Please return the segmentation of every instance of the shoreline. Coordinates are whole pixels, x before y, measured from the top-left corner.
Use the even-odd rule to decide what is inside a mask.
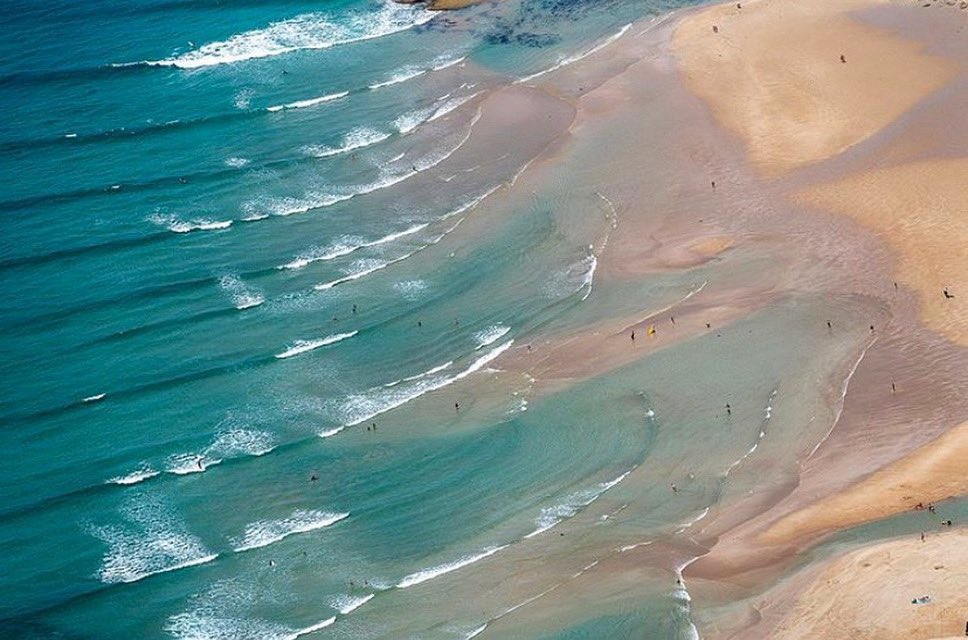
[[[963,394],[965,384],[954,371],[966,364],[964,315],[949,297],[948,289],[963,288],[967,255],[957,212],[964,210],[963,194],[947,185],[968,179],[963,146],[938,154],[893,124],[931,98],[935,119],[922,118],[918,134],[938,129],[963,95],[965,60],[951,28],[929,45],[907,36],[926,33],[939,20],[911,8],[877,2],[816,3],[804,8],[781,0],[712,6],[684,18],[673,40],[683,82],[708,105],[718,124],[738,137],[758,174],[777,185],[788,202],[855,220],[890,248],[895,290],[913,291],[917,300],[897,301],[886,339],[871,356],[889,370],[862,369],[845,394],[845,409],[815,459],[804,459],[800,487],[750,519],[717,528],[715,520],[708,525],[710,553],[694,562],[686,574],[717,583],[761,583],[771,567],[783,567],[826,535],[968,491],[950,459],[964,460],[967,408],[955,399],[941,412],[935,406],[953,397],[905,374],[903,398],[894,394],[895,376],[903,376],[908,345],[921,343],[942,356],[940,378]],[[823,563],[826,573],[810,585],[806,579],[770,588],[752,607],[770,616],[755,615],[726,632],[708,618],[706,637],[936,637],[912,633],[925,623],[894,612],[876,634],[868,631],[885,609],[857,606],[861,585],[850,583],[855,560],[889,548],[912,562],[892,564],[892,572],[880,574],[879,593],[898,595],[924,569],[910,541],[875,544]],[[861,17],[877,11],[882,22],[898,24],[903,17],[912,21],[899,33],[867,24]],[[891,443],[877,428],[901,435],[908,423],[916,430]],[[876,70],[884,58],[892,61],[893,81]],[[892,162],[898,150],[918,149],[915,157]],[[964,621],[951,619],[943,633],[960,633]],[[834,609],[837,613],[842,632],[823,619]],[[962,593],[968,592],[968,577],[952,578]],[[848,51],[840,61],[823,59],[842,50]],[[945,542],[944,551],[949,559],[957,547]],[[894,405],[890,413],[877,408],[877,403]],[[965,535],[959,528],[943,539]],[[808,37],[811,31],[822,30],[823,37]],[[847,75],[858,68],[863,77]]]
[[[825,437],[801,451],[799,479],[794,485],[733,500],[733,509],[714,510],[691,538],[709,549],[686,563],[685,576],[716,602],[740,585],[767,590],[751,611],[770,611],[768,618],[757,614],[725,635],[708,616],[700,616],[702,637],[770,637],[768,628],[787,616],[814,577],[841,556],[808,565],[784,585],[775,585],[803,553],[829,534],[899,513],[916,503],[904,488],[915,482],[925,503],[968,491],[966,484],[948,481],[965,445],[968,387],[959,372],[967,362],[963,318],[953,303],[940,314],[925,282],[940,264],[956,282],[963,257],[935,251],[938,246],[958,247],[954,214],[964,201],[955,186],[968,171],[957,157],[938,160],[895,124],[930,99],[950,106],[935,107],[948,116],[959,94],[948,91],[964,79],[964,67],[941,55],[952,46],[951,34],[930,46],[860,19],[875,10],[882,20],[917,9],[874,1],[855,0],[847,5],[820,4],[782,25],[787,0],[761,0],[736,9],[734,4],[676,10],[643,32],[627,35],[608,46],[608,60],[579,61],[550,75],[556,95],[575,103],[577,112],[567,138],[539,164],[551,164],[579,140],[593,136],[599,120],[620,119],[630,103],[655,102],[634,85],[644,78],[666,97],[659,108],[662,116],[700,126],[657,137],[657,151],[673,158],[663,178],[678,188],[650,194],[662,216],[649,219],[633,209],[634,195],[603,188],[595,194],[606,201],[618,225],[600,256],[598,278],[612,282],[632,281],[641,276],[735,260],[757,244],[790,244],[789,274],[762,274],[757,286],[711,286],[670,303],[549,335],[531,354],[520,345],[501,358],[500,366],[535,378],[539,392],[553,392],[703,335],[702,322],[724,327],[778,301],[784,288],[816,287],[818,293],[870,299],[871,339],[843,380],[830,380],[830,402],[842,394],[843,406]],[[797,119],[796,82],[804,67],[771,60],[764,69],[747,60],[739,64],[724,54],[753,58],[778,49],[777,32],[796,40],[815,27],[851,43],[849,61],[824,64],[823,73],[852,70],[821,93],[818,113],[851,113],[851,117]],[[889,209],[900,214],[913,205],[902,197],[911,169],[890,163],[898,148],[919,150],[908,166],[927,165],[952,205],[926,211],[925,235],[896,222],[887,226],[876,214],[874,192],[890,193]],[[746,82],[743,75],[773,74],[770,86],[794,85],[793,95],[756,94],[733,105],[723,87]],[[859,63],[866,51],[875,59],[891,53],[905,59],[903,91],[895,92],[892,78],[857,79],[877,68]],[[766,17],[711,57],[703,48],[709,38],[728,35],[759,6],[767,7]],[[628,333],[661,322],[665,328],[636,353],[628,351]],[[838,245],[845,262],[823,272],[806,257],[829,252],[823,242]],[[766,124],[751,125],[746,103],[766,102],[772,110]],[[716,148],[701,174],[682,177],[681,168],[694,167],[710,145]],[[534,164],[521,174],[521,190],[540,182]],[[940,19],[937,14],[904,26],[914,34]],[[816,41],[790,54],[800,59],[818,55]],[[683,326],[670,335],[666,315],[673,310]],[[812,237],[808,252],[793,244],[800,237]],[[784,141],[779,155],[768,149],[777,135]],[[856,513],[858,505],[879,505],[887,497],[893,502]],[[890,637],[907,637],[908,628],[900,624]],[[675,96],[684,89],[703,106]],[[926,118],[918,134],[939,123]],[[699,41],[682,45],[683,32]],[[698,211],[687,224],[686,207]],[[954,442],[956,454],[940,454]],[[803,527],[822,513],[822,523]],[[635,41],[648,31],[648,44]],[[816,129],[831,130],[818,140]]]

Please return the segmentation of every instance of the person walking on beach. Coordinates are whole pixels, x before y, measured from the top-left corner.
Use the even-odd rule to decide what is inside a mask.
[[[948,289],[944,287],[943,292],[943,294],[946,299],[951,299],[955,297],[953,294],[949,293]]]
[[[458,402],[455,402],[455,411],[458,412],[460,411],[460,407]]]
[[[726,403],[725,406],[727,413],[727,415],[731,415],[731,405],[728,403]]]
[[[635,333],[634,329],[631,333],[631,341],[634,342],[635,340]]]

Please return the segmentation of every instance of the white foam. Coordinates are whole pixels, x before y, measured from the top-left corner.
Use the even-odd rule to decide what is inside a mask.
[[[409,575],[402,579],[396,586],[401,589],[420,584],[440,576],[457,570],[477,562],[485,558],[489,557],[506,548],[509,545],[502,545],[488,548],[478,553],[462,557],[454,561],[419,571]]]
[[[230,64],[253,59],[276,56],[301,50],[318,50],[377,38],[399,32],[427,22],[433,18],[433,14],[422,9],[391,3],[383,3],[380,10],[341,13],[338,20],[326,13],[309,13],[271,24],[267,27],[237,34],[226,40],[213,42],[175,57],[143,63],[152,66],[172,66],[184,69],[194,69],[223,64]]]
[[[371,593],[363,596],[358,596],[342,595],[338,596],[331,601],[331,606],[339,611],[342,615],[347,615],[351,613],[374,598],[376,595]]]
[[[354,331],[346,333],[332,335],[321,339],[303,340],[297,340],[285,351],[274,356],[278,359],[285,359],[329,345],[339,342],[357,335],[358,331]]]
[[[588,266],[580,289],[584,287],[585,291],[581,299],[583,302],[589,297],[592,291],[594,281],[594,277],[598,264],[597,258],[594,254],[590,254],[586,259],[585,262]]]
[[[178,453],[171,456],[166,460],[165,471],[177,475],[186,475],[194,473],[201,473],[205,471],[210,467],[220,464],[223,460],[219,458],[209,458],[202,454],[186,453]]]
[[[293,260],[277,268],[284,269],[300,269],[313,263],[323,261],[327,261],[351,254],[360,249],[373,247],[392,242],[398,239],[412,235],[426,228],[430,223],[421,223],[400,231],[389,234],[371,241],[363,241],[357,238],[345,237],[335,244],[323,249],[314,246],[307,252],[298,256]]]
[[[702,520],[708,515],[710,508],[706,506],[699,514],[693,518],[681,524],[675,533],[681,533],[688,529],[697,523]]]
[[[258,306],[264,303],[265,299],[263,294],[259,292],[245,283],[237,276],[230,274],[221,277],[219,281],[219,287],[231,297],[233,306],[238,310],[242,310]]]
[[[462,56],[457,58],[441,58],[435,61],[431,69],[433,71],[438,71],[446,69],[462,63],[466,60],[466,56]]]
[[[405,382],[417,380],[428,377],[445,370],[453,365],[453,361],[449,361],[445,363],[434,367],[422,373],[411,376],[385,384],[384,387],[393,387]]]
[[[464,370],[451,376],[439,375],[420,377],[409,383],[394,385],[391,389],[384,386],[374,388],[361,394],[350,396],[341,403],[338,410],[345,426],[355,426],[405,404],[430,392],[443,388],[480,370],[512,346],[514,340],[509,340],[475,360]]]
[[[230,157],[225,160],[225,164],[230,167],[235,168],[241,168],[249,164],[250,160],[246,158],[240,157]]]
[[[183,523],[169,513],[158,503],[148,498],[141,497],[133,499],[121,510],[126,524],[90,527],[90,532],[109,546],[97,576],[104,583],[130,583],[158,574],[207,563],[217,558],[218,554],[209,552],[200,539],[188,532]]]
[[[589,49],[574,55],[561,58],[556,64],[549,68],[519,79],[515,82],[520,83],[528,82],[542,76],[562,68],[573,63],[581,60],[601,50],[616,41],[628,31],[632,25],[630,23],[625,25],[617,32]]]
[[[235,615],[224,615],[212,612],[211,607],[206,607],[193,612],[177,614],[170,618],[163,629],[179,640],[295,640],[300,637],[330,626],[336,622],[335,616],[300,629],[294,629],[277,623]]]
[[[83,398],[83,402],[86,403],[95,402],[101,400],[106,397],[107,393],[102,393],[94,395]]]
[[[468,634],[464,636],[464,640],[470,640],[475,637],[481,634],[487,628],[488,624],[486,623],[469,632]]]
[[[482,92],[478,92],[465,96],[459,96],[448,99],[443,104],[436,108],[426,121],[431,122],[436,120],[452,112],[461,106],[479,95]]]
[[[317,434],[319,438],[326,438],[334,436],[343,431],[344,427],[340,426],[332,429],[322,431]]]
[[[70,139],[77,138],[79,134],[75,133],[67,133],[69,134],[65,134],[64,137]]]
[[[121,485],[129,485],[136,484],[152,477],[159,475],[159,472],[151,468],[147,463],[143,463],[139,468],[125,475],[112,478],[106,482]]]
[[[631,469],[611,481],[603,482],[589,489],[582,490],[572,494],[559,504],[544,508],[535,522],[537,528],[523,537],[529,539],[547,531],[563,521],[574,516],[582,509],[591,504],[607,491],[621,482],[631,473]]]
[[[326,207],[350,199],[357,194],[350,192],[341,194],[321,192],[309,192],[301,198],[288,196],[284,197],[266,197],[250,200],[242,204],[243,220],[249,222],[265,219],[271,216],[285,217],[291,215],[305,213],[309,211]]]
[[[258,457],[270,452],[275,448],[275,438],[270,433],[241,427],[232,427],[217,433],[211,444],[199,452],[176,453],[166,458],[165,471],[177,475],[185,475],[204,472],[209,468],[220,464],[227,458],[249,456]]]
[[[240,427],[234,427],[219,432],[206,450],[206,454],[219,456],[225,458],[248,456],[259,457],[272,451],[276,445],[275,437],[271,433]]]
[[[309,145],[302,148],[305,154],[313,157],[324,158],[342,154],[368,147],[388,139],[391,134],[368,128],[362,127],[353,130],[345,135],[340,146],[336,147],[330,147],[318,145]]]
[[[410,280],[398,282],[393,285],[393,288],[401,294],[405,298],[412,301],[418,299],[422,293],[428,288],[428,284],[423,280]]]
[[[375,90],[389,86],[402,83],[414,78],[418,77],[428,72],[428,70],[410,66],[401,69],[394,73],[388,80],[372,84],[367,87],[371,90]]]
[[[248,110],[251,104],[251,100],[254,95],[254,91],[249,88],[245,88],[236,93],[233,98],[233,104],[237,109],[244,110]]]
[[[477,349],[480,349],[489,345],[495,342],[507,334],[511,330],[510,327],[499,325],[493,325],[476,333],[474,337],[478,344]]]
[[[330,626],[335,623],[335,616],[293,632],[291,635],[285,636],[284,640],[294,640],[304,635],[306,635]]]
[[[220,230],[229,228],[233,222],[232,220],[225,220],[219,221],[206,218],[197,218],[189,220],[183,220],[173,215],[157,213],[149,216],[148,220],[156,225],[164,227],[175,233],[186,233],[201,230]]]
[[[314,510],[295,510],[291,516],[277,520],[260,521],[247,525],[245,531],[243,539],[235,542],[234,551],[241,552],[270,545],[292,535],[322,529],[348,517],[350,513],[333,513]]]
[[[311,107],[345,97],[350,93],[347,91],[325,95],[314,98],[267,107],[265,111],[272,112],[277,112],[287,110],[306,108]]]
[[[430,109],[421,109],[409,112],[398,117],[394,121],[394,125],[398,132],[404,135],[408,134],[414,130],[426,121],[434,111],[432,108]]]

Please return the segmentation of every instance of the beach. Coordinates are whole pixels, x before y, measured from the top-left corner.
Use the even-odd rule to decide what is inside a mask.
[[[0,635],[172,638],[555,638],[714,639],[959,636],[965,624],[968,421],[968,224],[968,127],[968,8],[943,2],[753,0],[739,3],[384,2],[196,7],[151,0],[147,9],[116,16],[66,3],[14,16],[0,86],[15,107],[0,134],[0,167],[21,178],[0,190],[5,242],[0,250],[6,389],[0,408],[6,450],[18,452],[0,489],[0,535],[11,569],[0,582]],[[35,34],[50,33],[71,44],[67,59]]]

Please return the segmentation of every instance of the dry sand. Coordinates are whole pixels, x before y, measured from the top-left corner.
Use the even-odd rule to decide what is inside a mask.
[[[776,175],[835,155],[864,140],[894,121],[912,106],[953,77],[957,67],[954,63],[922,52],[923,46],[852,19],[848,12],[875,4],[853,0],[816,0],[809,2],[763,0],[742,3],[742,10],[731,4],[714,7],[684,19],[675,35],[674,46],[684,80],[689,87],[708,103],[718,120],[745,141],[751,161],[766,175]]]
[[[800,595],[793,609],[770,635],[776,640],[819,638],[829,640],[903,638],[910,640],[964,636],[968,612],[968,592],[964,570],[968,565],[968,528],[929,534],[923,543],[918,538],[886,542],[855,551],[837,559]],[[928,595],[931,601],[923,604],[912,604],[911,600]]]

